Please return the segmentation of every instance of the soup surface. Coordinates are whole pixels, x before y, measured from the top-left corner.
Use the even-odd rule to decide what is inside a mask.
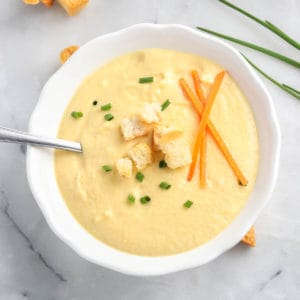
[[[158,125],[180,133],[171,138],[184,140],[188,146],[188,152],[192,152],[199,125],[199,118],[194,108],[184,95],[178,83],[180,78],[184,78],[193,90],[193,81],[190,75],[190,70],[197,70],[201,78],[204,93],[208,95],[216,74],[222,71],[222,67],[204,58],[190,54],[161,49],[146,49],[140,51],[124,55],[111,61],[97,70],[83,81],[71,100],[62,119],[58,134],[58,138],[79,141],[83,144],[84,154],[78,154],[65,151],[56,151],[55,156],[56,177],[62,195],[73,216],[88,232],[101,241],[120,250],[140,255],[155,256],[175,254],[192,249],[212,239],[226,228],[242,210],[254,185],[258,166],[259,154],[258,137],[253,115],[249,104],[230,74],[226,74],[213,105],[210,117],[248,181],[248,186],[240,186],[232,170],[213,140],[210,134],[207,135],[207,183],[205,188],[199,188],[199,166],[198,162],[192,181],[187,181],[190,160],[188,156],[181,167],[170,168],[158,163],[168,157],[153,144],[153,128]],[[148,129],[142,135],[125,139],[120,130],[125,118],[129,122],[138,120]],[[143,178],[136,176],[138,169],[132,150],[139,144],[147,145],[151,152],[151,163],[147,162],[145,166],[139,166]],[[148,124],[140,120],[147,103],[158,103],[152,107],[160,107],[168,99],[170,103],[162,112],[155,111],[155,116],[160,119]],[[125,157],[124,163],[125,173],[120,172],[121,164],[117,167],[118,161]],[[140,83],[139,78],[154,77],[150,82]],[[177,158],[179,162],[185,154],[179,151]],[[188,199],[193,203],[189,208],[184,205]],[[139,159],[143,160],[145,154],[141,150]],[[165,182],[164,187],[160,187],[161,182]]]

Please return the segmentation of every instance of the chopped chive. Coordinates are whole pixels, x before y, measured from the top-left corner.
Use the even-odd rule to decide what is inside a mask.
[[[171,103],[168,98],[165,102],[164,100],[164,102],[161,106],[161,111],[164,111]]]
[[[111,114],[106,114],[105,113],[104,118],[106,121],[110,121],[115,118],[114,117],[112,114]]]
[[[241,45],[255,50],[263,53],[267,55],[275,58],[284,62],[297,68],[300,68],[300,62],[288,57],[281,54],[255,44],[254,44],[226,35],[201,27],[197,27],[197,29],[216,36],[224,39]]]
[[[136,202],[135,201],[135,197],[131,194],[129,194],[127,198],[128,201],[132,203]]]
[[[135,178],[136,176],[136,179],[140,182],[142,182],[143,181],[145,176],[144,175],[143,173],[139,172],[137,172]]]
[[[112,171],[112,167],[108,165],[103,165],[102,167],[103,171],[108,172]]]
[[[193,205],[193,202],[189,200],[188,200],[184,203],[184,207],[189,208]]]
[[[167,162],[166,164],[165,160],[160,160],[159,163],[159,168],[166,168],[167,166]]]
[[[94,100],[93,103],[94,106],[96,106],[98,102],[96,101],[98,100]]]
[[[139,83],[141,84],[148,83],[152,83],[154,79],[153,77],[141,77],[143,78],[139,78]]]
[[[171,188],[171,185],[169,183],[165,182],[161,182],[159,185],[160,188],[163,189],[167,190]]]
[[[217,0],[220,2],[237,11],[251,19],[268,29],[291,45],[298,49],[300,49],[300,43],[295,40],[289,36],[284,32],[276,26],[270,22],[266,20],[266,21],[263,20],[258,18],[244,10],[232,4],[228,1],[224,0]]]
[[[82,112],[74,111],[72,113],[71,111],[71,116],[76,119],[83,117],[83,113]]]
[[[151,198],[150,197],[146,195],[146,196],[140,198],[140,202],[143,204],[145,204],[151,201]]]
[[[101,110],[104,111],[109,111],[110,110],[112,106],[111,107],[111,103],[108,103],[108,104],[101,106]]]

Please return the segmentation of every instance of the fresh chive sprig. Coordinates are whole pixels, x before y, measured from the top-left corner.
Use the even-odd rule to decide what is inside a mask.
[[[300,91],[297,90],[283,83],[281,83],[276,80],[267,74],[251,61],[244,55],[242,54],[248,63],[256,70],[262,75],[270,81],[281,89],[299,100],[300,100]]]
[[[300,68],[300,62],[290,58],[277,52],[271,50],[252,43],[232,37],[221,33],[217,32],[201,27],[197,27],[197,29],[213,35],[224,39],[247,47],[263,53],[267,55],[275,58],[284,62],[297,68]]]
[[[284,40],[291,45],[299,50],[300,50],[300,43],[298,42],[288,35],[275,25],[270,22],[266,20],[265,21],[256,17],[253,15],[237,6],[236,6],[229,2],[225,0],[218,0],[218,1],[235,10],[246,16],[256,22],[263,26]]]

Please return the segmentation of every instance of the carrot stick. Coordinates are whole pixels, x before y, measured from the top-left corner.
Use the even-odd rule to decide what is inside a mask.
[[[190,88],[187,83],[182,77],[179,81],[179,83],[184,93],[190,102],[191,102],[201,118],[202,114],[203,108],[204,107],[202,103],[198,101],[198,100],[191,89]]]
[[[200,186],[201,188],[205,188],[206,186],[206,158],[207,140],[207,136],[206,129],[204,133],[204,138],[202,143],[200,146]]]
[[[210,92],[205,106],[203,112],[199,127],[198,135],[200,136],[199,140],[200,147],[200,151],[205,149],[205,145],[202,145],[206,143],[205,136],[206,127],[209,119],[209,115],[211,111],[212,107],[225,74],[224,70],[216,76]],[[205,156],[204,156],[200,158],[200,168],[201,166],[205,166],[206,158]],[[200,177],[200,184],[201,182],[203,186],[206,186],[206,181],[205,177]],[[205,170],[202,170],[202,174],[203,172]],[[200,172],[201,174],[201,169]]]
[[[209,131],[218,147],[221,152],[232,169],[238,180],[241,185],[246,186],[248,182],[241,171],[228,149],[222,138],[214,125],[211,121],[208,121],[208,127]],[[184,79],[179,79],[179,83],[182,89],[188,100],[192,103],[200,117],[202,116],[203,109],[203,105],[198,100]],[[199,142],[198,145],[199,147]]]
[[[194,84],[194,88],[198,97],[198,98],[202,103],[204,105],[206,101],[206,98],[203,89],[201,87],[201,81],[199,75],[197,71],[193,70],[191,73],[193,80]]]

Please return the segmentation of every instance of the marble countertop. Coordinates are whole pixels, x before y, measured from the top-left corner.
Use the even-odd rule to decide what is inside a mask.
[[[48,226],[31,193],[27,182],[25,168],[25,147],[11,144],[0,144],[0,300],[39,299],[47,300],[82,299],[141,299],[146,300],[179,299],[300,299],[300,112],[300,102],[289,96],[267,81],[263,79],[272,96],[278,114],[282,135],[282,151],[279,178],[271,200],[256,222],[257,247],[252,249],[240,244],[209,264],[195,269],[160,277],[140,278],[126,276],[89,263],[80,257],[54,235]],[[91,0],[89,5],[79,16],[69,17],[56,5],[51,9],[26,6],[19,1],[2,1],[0,12],[0,111],[1,125],[26,131],[30,115],[37,101],[42,87],[52,73],[60,66],[58,55],[61,49],[71,44],[82,44],[99,35],[141,22],[167,23],[179,23],[194,27],[199,25],[234,35],[282,52],[300,60],[299,52],[259,26],[215,1],[209,0],[137,0],[125,1]],[[300,41],[300,0],[276,1],[272,0],[252,1],[233,1],[261,17],[272,21]],[[283,80],[299,89],[299,71],[248,49],[238,47],[265,70],[269,72],[276,78]]]

